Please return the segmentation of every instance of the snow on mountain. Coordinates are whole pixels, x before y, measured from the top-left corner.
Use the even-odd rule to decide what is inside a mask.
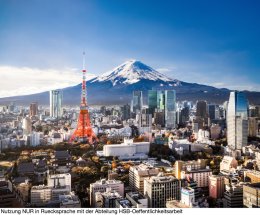
[[[127,84],[125,85],[133,84],[145,79],[146,80],[158,81],[159,80],[165,82],[179,82],[176,80],[174,80],[162,74],[150,67],[137,60],[129,60],[119,66],[115,68],[111,71],[107,72],[93,80],[92,82],[102,82],[111,81],[113,85],[114,86],[120,84]]]

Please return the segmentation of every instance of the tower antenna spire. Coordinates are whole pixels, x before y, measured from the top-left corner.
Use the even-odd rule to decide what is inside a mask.
[[[85,51],[83,51],[83,70],[87,68],[86,67],[85,62],[86,62],[85,55]]]
[[[87,93],[86,88],[86,75],[85,60],[85,50],[83,53],[83,61],[82,76],[82,85],[81,100],[81,109],[86,109],[87,107],[87,96],[86,91]]]

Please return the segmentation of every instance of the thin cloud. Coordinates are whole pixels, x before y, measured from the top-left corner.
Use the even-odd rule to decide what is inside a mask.
[[[63,88],[79,84],[81,81],[81,74],[80,69],[70,68],[65,68],[64,70],[48,69],[43,69],[24,67],[20,68],[11,66],[0,66],[0,97],[6,97],[20,95],[25,95],[43,92],[49,90]],[[87,80],[91,79],[96,76],[92,74],[87,74]]]
[[[171,69],[167,68],[157,68],[156,70],[159,72],[164,73],[168,73],[172,71]]]

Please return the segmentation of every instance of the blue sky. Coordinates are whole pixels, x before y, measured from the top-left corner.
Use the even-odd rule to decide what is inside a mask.
[[[214,1],[166,0],[159,1],[149,0],[57,0],[15,0],[0,0],[0,75],[4,75],[5,79],[0,78],[0,96],[11,95],[18,92],[10,91],[11,81],[16,78],[19,83],[19,94],[25,94],[36,90],[45,90],[49,87],[62,87],[74,84],[79,81],[78,70],[81,66],[82,50],[86,50],[87,68],[91,74],[101,74],[132,58],[137,59],[171,77],[190,82],[194,82],[233,89],[243,89],[260,91],[260,1],[232,0],[227,1],[219,0]],[[31,81],[30,90],[25,87],[29,85],[23,79]],[[62,80],[56,80],[62,75]]]

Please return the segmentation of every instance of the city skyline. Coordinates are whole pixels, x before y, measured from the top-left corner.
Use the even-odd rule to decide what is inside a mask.
[[[50,90],[46,85],[54,89],[66,87],[80,83],[79,75],[81,68],[81,51],[86,50],[87,70],[92,74],[99,75],[132,58],[140,60],[170,77],[189,82],[212,85],[220,88],[225,87],[230,89],[259,91],[259,78],[258,74],[260,66],[257,58],[259,51],[258,45],[259,30],[256,26],[259,20],[258,8],[260,3],[256,2],[251,4],[240,1],[218,2],[208,3],[204,1],[189,2],[188,4],[169,1],[159,4],[155,1],[144,1],[140,3],[136,1],[126,2],[114,1],[74,1],[72,5],[70,1],[41,2],[37,1],[0,1],[1,30],[0,71],[2,78],[0,95],[8,95],[31,94],[38,90],[45,91]],[[13,81],[17,82],[16,90],[11,87]],[[29,81],[31,86],[26,86]]]

